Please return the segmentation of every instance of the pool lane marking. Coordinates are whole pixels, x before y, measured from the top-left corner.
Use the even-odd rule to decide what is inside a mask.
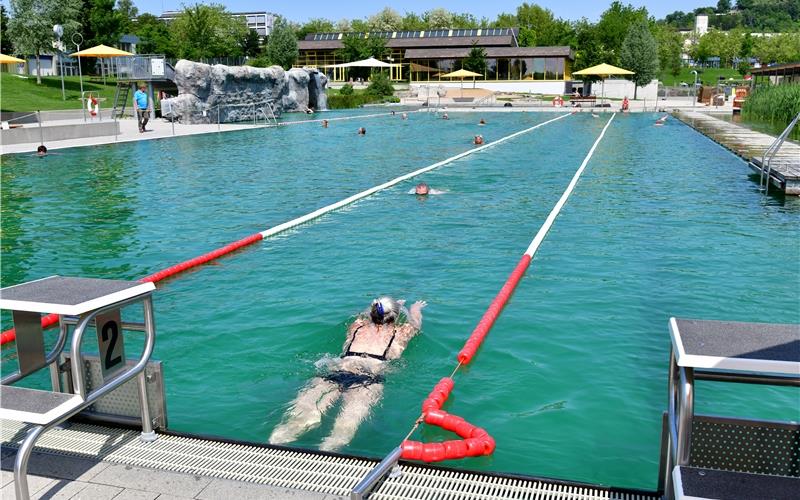
[[[256,242],[319,217],[327,213],[355,202],[377,192],[397,184],[403,181],[447,164],[464,157],[502,143],[516,137],[571,115],[564,114],[557,117],[512,134],[482,146],[468,150],[449,158],[391,180],[385,183],[366,190],[300,217],[246,237],[207,253],[153,273],[138,280],[140,282],[157,282],[203,264]],[[59,320],[59,316],[55,314],[49,314],[42,317],[41,324],[43,329],[55,325]],[[0,346],[15,340],[15,328],[0,333]]]
[[[579,179],[615,116],[615,112],[607,122],[562,195],[549,214],[508,279],[496,296],[459,353],[457,358],[460,364],[468,364],[491,328],[512,294],[528,267],[532,259],[575,187]]]
[[[310,123],[320,123],[326,120],[329,122],[338,121],[350,120],[362,118],[370,118],[386,116],[392,116],[390,111],[383,113],[376,113],[372,114],[356,115],[341,117],[325,118],[306,120],[300,120],[284,122],[279,122],[276,124],[270,124],[260,127],[263,128],[276,128],[282,126]]]
[[[511,274],[488,308],[457,356],[458,363],[450,375],[440,380],[422,404],[422,413],[415,421],[410,431],[400,443],[400,457],[409,460],[432,462],[465,458],[470,456],[491,455],[495,448],[495,441],[486,430],[463,421],[460,417],[452,415],[441,409],[453,390],[454,384],[453,378],[462,366],[469,364],[526,271],[532,258],[574,189],[580,177],[610,125],[616,113],[614,113],[607,122],[562,195],[542,225]],[[463,440],[430,443],[408,440],[422,422],[452,431],[459,435]]]
[[[514,133],[492,142],[476,148],[471,149],[441,161],[395,178],[387,182],[371,188],[292,220],[265,230],[260,233],[264,238],[274,235],[319,217],[334,210],[341,208],[373,194],[393,186],[399,183],[455,161],[462,158],[502,143],[546,125],[571,115],[564,114],[557,117]]]

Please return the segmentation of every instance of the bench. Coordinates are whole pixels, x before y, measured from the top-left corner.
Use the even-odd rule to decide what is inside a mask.
[[[591,104],[591,106],[594,106],[596,102],[596,96],[583,96],[579,97],[570,97],[569,102],[575,107],[581,107],[581,104],[586,103]]]

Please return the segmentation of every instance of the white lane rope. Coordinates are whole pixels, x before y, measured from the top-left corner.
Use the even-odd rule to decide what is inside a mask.
[[[492,142],[466,151],[441,161],[395,178],[389,181],[356,194],[332,204],[326,206],[305,215],[260,232],[264,239],[319,217],[327,213],[346,206],[375,193],[386,189],[406,180],[427,172],[488,148],[495,146],[571,115],[564,114],[557,117],[514,133]]]
[[[616,114],[615,112],[608,121],[586,156],[559,200],[553,208],[534,238],[525,253],[532,258],[547,234],[564,205],[574,189],[581,175],[585,169],[595,150],[599,144]]]
[[[330,122],[351,120],[365,118],[363,119],[370,118],[387,116],[391,116],[391,112],[386,112],[382,113],[378,113],[340,117],[324,118],[305,120],[288,121],[284,122],[278,122],[277,125],[271,124],[264,126],[266,128],[272,128],[291,125],[310,123],[320,123],[324,121]]]

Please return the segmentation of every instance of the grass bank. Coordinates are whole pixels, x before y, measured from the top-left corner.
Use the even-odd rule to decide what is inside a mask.
[[[42,85],[37,85],[35,76],[30,76],[25,79],[3,71],[0,75],[0,111],[27,111],[46,110],[81,109],[79,76],[65,76],[64,80],[66,95],[66,100],[62,99],[60,77],[42,77]],[[101,97],[108,99],[101,106],[112,106],[116,85],[115,79],[107,79],[107,84],[103,85],[99,77],[84,77],[83,84],[83,90],[99,92]]]
[[[737,70],[729,68],[698,68],[698,82],[707,85],[715,85],[719,82],[719,77],[724,77],[726,82],[730,77],[737,81],[742,80],[742,75],[739,74]],[[674,76],[667,72],[661,73],[658,78],[664,86],[678,86],[682,82],[691,86],[694,82],[694,76],[691,72],[695,68],[683,67],[678,75]]]

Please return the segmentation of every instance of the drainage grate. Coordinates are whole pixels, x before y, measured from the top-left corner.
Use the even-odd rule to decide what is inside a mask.
[[[36,451],[103,460],[114,463],[235,480],[344,496],[377,464],[376,460],[352,458],[197,438],[163,434],[153,443],[141,443],[138,431],[76,423],[65,429],[52,429],[39,438]],[[484,474],[439,468],[402,464],[402,476],[385,479],[368,498],[376,500],[427,499],[497,499],[501,498],[567,500],[657,500],[657,495],[630,491],[614,491],[604,488]],[[3,446],[17,447],[27,431],[25,424],[3,420],[0,424],[0,434]]]

